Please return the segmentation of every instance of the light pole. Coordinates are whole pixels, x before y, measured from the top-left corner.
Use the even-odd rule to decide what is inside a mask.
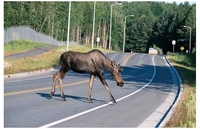
[[[93,50],[94,42],[94,34],[95,22],[95,12],[96,4],[96,0],[94,3],[94,9],[93,22],[93,26],[92,39],[92,48]]]
[[[69,7],[68,20],[68,26],[67,39],[67,52],[69,48],[69,38],[70,24],[70,20],[71,6],[71,1],[69,1]]]
[[[189,46],[189,53],[191,53],[191,29],[192,31],[191,27],[187,26],[183,26],[183,27],[188,28],[190,29],[190,33]]]
[[[123,45],[123,54],[125,51],[125,37],[126,33],[125,35],[126,31],[126,18],[132,16],[133,17],[135,15],[127,15],[129,16],[125,16],[124,28],[124,32]]]
[[[110,19],[110,30],[109,43],[109,51],[111,48],[111,37],[112,23],[112,7],[115,5],[123,5],[120,3],[116,3],[112,5],[111,6]]]

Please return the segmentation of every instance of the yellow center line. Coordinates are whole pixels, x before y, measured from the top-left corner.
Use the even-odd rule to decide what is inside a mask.
[[[4,96],[14,95],[19,94],[31,92],[40,91],[44,90],[48,90],[52,88],[52,86],[47,87],[39,88],[38,88],[26,90],[17,91],[4,93]],[[81,81],[68,84],[64,84],[63,87],[71,86],[80,84],[88,82],[90,80],[83,80],[85,81]],[[57,89],[59,86],[56,86]]]
[[[131,54],[127,57],[126,58],[122,64],[122,66],[125,66],[130,58],[134,55],[136,54],[134,53],[132,54]]]
[[[7,96],[20,94],[32,92],[40,91],[44,90],[48,90],[52,88],[52,86],[50,86],[48,87],[38,88],[25,90],[17,91],[10,92],[4,93],[4,96]],[[89,82],[89,78],[88,80],[81,81],[67,84],[64,84],[63,87],[71,86],[81,84],[88,82]],[[122,64],[122,66],[125,66],[130,58],[135,54],[131,54],[127,57],[126,58]],[[57,89],[59,86],[56,86]]]

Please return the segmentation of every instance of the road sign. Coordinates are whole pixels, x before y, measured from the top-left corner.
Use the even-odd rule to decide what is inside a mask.
[[[176,40],[172,40],[173,50],[174,53],[176,42]]]
[[[100,38],[98,36],[97,38],[97,42],[100,42]]]
[[[96,41],[97,43],[97,49],[99,47],[100,37],[97,37]]]
[[[185,50],[184,49],[183,45],[181,48],[180,46],[181,51]]]
[[[176,40],[172,40],[172,45],[176,45]]]

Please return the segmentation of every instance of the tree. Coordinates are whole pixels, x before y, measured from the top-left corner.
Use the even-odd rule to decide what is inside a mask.
[[[149,47],[151,47],[155,45],[161,48],[165,54],[169,51],[172,51],[172,40],[177,40],[176,51],[178,51],[180,46],[184,46],[187,50],[188,48],[189,36],[190,34],[188,29],[183,27],[184,25],[192,27],[192,49],[195,45],[196,41],[196,4],[191,5],[187,2],[179,4],[173,3],[172,4],[163,2],[122,2],[122,6],[114,6],[112,11],[113,15],[112,20],[112,49],[121,51],[123,46],[124,26],[124,18],[128,15],[133,15],[135,16],[126,20],[126,40],[125,51],[130,51],[131,48],[135,52],[147,52]],[[62,41],[66,41],[68,18],[69,2],[60,1],[52,2],[39,2],[19,1],[15,2],[9,1],[4,1],[4,28],[15,26],[28,26],[39,32],[52,36],[58,40]],[[93,20],[94,6],[94,2],[77,2],[73,1],[71,7],[70,32],[70,39],[83,44],[91,45],[92,35]],[[105,48],[108,48],[110,21],[110,9],[113,2],[96,2],[95,36],[95,42],[97,37],[101,38],[99,45]]]

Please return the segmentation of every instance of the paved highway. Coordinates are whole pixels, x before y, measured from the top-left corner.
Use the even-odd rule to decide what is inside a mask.
[[[106,56],[113,60],[123,65],[123,69],[122,76],[125,82],[124,87],[118,87],[115,82],[111,77],[109,72],[105,71],[105,77],[111,91],[117,102],[117,104],[110,103],[110,97],[98,78],[95,79],[92,94],[92,99],[93,103],[88,103],[87,99],[89,84],[88,82],[89,74],[81,74],[71,71],[68,73],[63,81],[63,89],[67,101],[62,101],[58,87],[52,99],[49,100],[52,82],[52,76],[58,69],[53,70],[42,73],[18,77],[4,78],[4,127],[156,127],[167,111],[175,100],[179,83],[178,82],[175,73],[166,61],[164,56],[158,55],[141,54],[119,53],[107,53]]]

